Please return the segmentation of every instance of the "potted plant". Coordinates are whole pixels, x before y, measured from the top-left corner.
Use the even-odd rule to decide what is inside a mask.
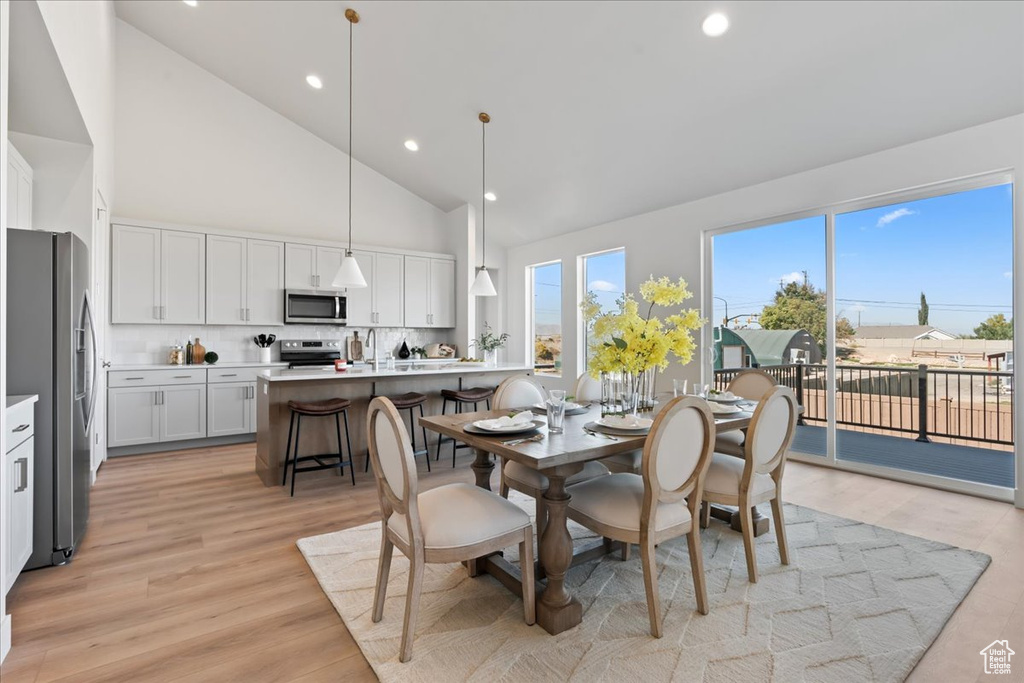
[[[692,296],[684,279],[673,282],[666,277],[651,278],[640,285],[641,299],[649,305],[646,314],[641,316],[640,305],[629,292],[617,300],[617,310],[603,312],[592,292],[580,304],[581,311],[590,331],[588,370],[595,379],[602,378],[602,394],[611,383],[618,386],[607,389],[611,395],[603,398],[621,404],[623,412],[635,413],[642,406],[653,405],[654,372],[668,367],[671,353],[682,366],[689,363],[697,346],[692,334],[706,323],[696,309],[679,309],[663,319],[653,315],[654,307],[677,307]]]
[[[471,345],[484,353],[484,359],[487,366],[496,366],[497,350],[504,347],[509,337],[509,333],[503,333],[499,335],[493,334],[491,326],[485,321],[482,334],[477,338],[471,340]]]

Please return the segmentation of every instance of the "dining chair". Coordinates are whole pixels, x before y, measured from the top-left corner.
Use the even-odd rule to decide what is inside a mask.
[[[547,520],[547,509],[542,497],[549,485],[549,479],[537,470],[508,459],[501,468],[500,495],[507,499],[509,489],[514,489],[534,498],[536,505],[536,520],[538,537],[542,534]],[[534,378],[527,376],[518,376],[505,379],[494,393],[494,408],[504,410],[526,407],[546,401],[546,391]],[[586,462],[583,470],[566,479],[566,485],[609,474],[608,468],[596,461]]]
[[[607,538],[627,544],[639,544],[652,635],[661,638],[662,624],[655,561],[655,546],[668,540],[686,534],[698,612],[705,615],[709,611],[697,514],[700,510],[705,478],[711,457],[715,433],[714,419],[706,402],[694,396],[673,398],[655,419],[643,450],[641,474],[616,473],[569,487],[568,518]]]
[[[753,506],[770,500],[782,565],[790,564],[781,499],[782,479],[789,448],[793,439],[797,415],[796,399],[791,389],[783,386],[777,386],[762,398],[753,415],[744,447],[744,460],[719,453],[713,453],[704,488],[704,508],[702,512],[702,526],[708,526],[708,504],[715,503],[739,507],[749,581],[756,584],[758,578],[753,530]]]
[[[726,389],[735,395],[751,401],[758,401],[775,387],[777,383],[775,379],[765,371],[753,368],[740,371],[730,382]],[[719,433],[716,440],[715,452],[724,453],[740,458],[744,457],[744,441],[746,437],[746,430],[733,430]]]
[[[582,402],[599,403],[602,399],[601,384],[600,380],[592,378],[589,373],[584,372],[577,378],[574,389],[575,401]],[[603,458],[601,462],[612,472],[622,472],[639,473],[642,455],[642,449]]]
[[[426,563],[452,563],[479,558],[518,544],[520,557],[525,622],[531,626],[535,621],[535,596],[532,525],[528,514],[512,503],[483,488],[464,483],[449,484],[419,493],[417,471],[410,439],[403,421],[394,405],[384,396],[370,401],[367,417],[367,436],[382,517],[382,539],[371,621],[378,623],[382,619],[393,550],[395,546],[410,560],[409,575],[399,659],[402,663],[411,660],[413,641]]]

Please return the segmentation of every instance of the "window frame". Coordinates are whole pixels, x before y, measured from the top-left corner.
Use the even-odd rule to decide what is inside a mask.
[[[561,378],[563,373],[564,365],[564,344],[565,338],[564,311],[562,305],[562,298],[564,287],[564,261],[559,258],[533,264],[526,266],[527,280],[527,307],[528,315],[526,343],[529,363],[535,375],[538,373],[535,348],[536,338],[536,269],[559,264],[559,323],[563,340],[562,357],[563,361],[561,369],[556,366],[557,373],[541,373],[544,377]]]
[[[624,245],[582,254],[577,256],[577,293],[576,297],[577,339],[577,361],[578,375],[588,371],[588,338],[586,322],[579,307],[588,291],[587,262],[590,258],[612,253],[621,252],[623,256],[623,292],[627,290],[626,282],[628,281],[626,256],[628,251]]]

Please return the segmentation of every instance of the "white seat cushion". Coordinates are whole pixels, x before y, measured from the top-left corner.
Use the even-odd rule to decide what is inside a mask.
[[[738,497],[741,478],[745,467],[745,460],[720,453],[713,453],[712,458],[705,480],[704,490],[706,494],[719,494]],[[751,487],[753,496],[758,496],[775,490],[775,483],[768,474],[755,473]]]
[[[643,451],[638,450],[630,452],[607,457],[603,458],[601,462],[610,463],[633,472],[639,473],[642,461]]]
[[[627,473],[615,473],[572,486],[568,490],[572,498],[569,503],[569,517],[575,510],[602,524],[623,530],[639,531],[644,491],[643,478],[639,475]],[[659,531],[691,521],[691,516],[684,501],[676,503],[659,503],[655,517],[655,530]]]
[[[731,431],[719,432],[716,436],[716,443],[727,443],[736,446],[742,446],[745,441],[745,433],[740,430],[729,430]]]
[[[549,485],[548,478],[539,471],[513,461],[507,461],[504,470],[505,482],[512,488],[518,490],[533,490],[546,491]],[[596,461],[587,461],[584,466],[583,470],[567,478],[566,484],[571,485],[609,474],[609,470],[603,465]]]
[[[494,493],[466,483],[454,483],[423,492],[417,497],[425,548],[435,549],[452,548],[471,545],[502,536],[515,530],[532,526],[529,515],[520,508]],[[404,541],[409,543],[406,516],[395,513],[388,520],[388,528]]]

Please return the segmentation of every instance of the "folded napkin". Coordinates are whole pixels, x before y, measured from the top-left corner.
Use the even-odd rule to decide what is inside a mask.
[[[716,403],[713,401],[709,401],[709,405],[713,414],[729,414],[742,412],[740,408],[734,405],[720,404]]]
[[[740,398],[729,391],[713,393],[711,393],[707,399],[713,401],[718,399],[725,400],[734,400]]]
[[[533,423],[533,415],[531,411],[524,411],[511,416],[503,416],[499,418],[477,421],[477,426],[484,429],[507,429],[512,427],[527,426]]]

